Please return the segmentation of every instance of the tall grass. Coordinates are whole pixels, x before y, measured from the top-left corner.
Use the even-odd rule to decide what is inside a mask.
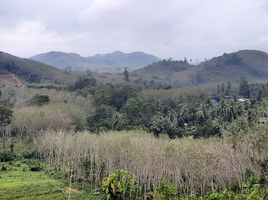
[[[112,172],[118,169],[123,169],[132,173],[138,181],[140,192],[144,194],[155,189],[161,181],[165,180],[174,184],[184,194],[197,193],[202,194],[208,191],[213,191],[237,188],[242,188],[242,184],[245,179],[245,175],[248,170],[258,175],[261,171],[256,161],[260,162],[268,157],[268,148],[266,147],[261,150],[257,148],[259,142],[264,140],[267,147],[267,135],[260,139],[246,138],[233,141],[226,139],[215,139],[217,138],[195,140],[188,138],[172,140],[165,138],[158,139],[148,134],[141,131],[119,132],[113,132],[97,135],[86,132],[79,133],[59,131],[46,131],[35,141],[40,151],[46,152],[45,157],[48,161],[59,169],[65,166],[70,167],[73,171],[76,178],[82,180],[98,185],[103,177]]]
[[[14,113],[14,118],[11,124],[11,126],[12,130],[16,131],[16,134],[21,136],[23,137],[27,136],[31,137],[39,132],[39,131],[44,130],[50,129],[55,130],[67,129],[71,129],[73,128],[71,119],[67,114],[67,113],[59,109],[55,109],[53,106],[47,105],[46,106],[38,107],[32,106],[34,107],[23,107],[15,110]]]

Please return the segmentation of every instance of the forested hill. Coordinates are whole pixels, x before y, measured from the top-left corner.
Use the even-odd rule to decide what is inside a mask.
[[[245,77],[250,80],[261,79],[268,79],[268,54],[264,52],[260,51],[252,50],[243,50],[234,53],[228,54],[224,54],[221,56],[217,57],[205,62],[201,63],[197,74],[204,82],[219,81],[227,81],[237,79],[237,77]]]
[[[239,80],[240,77],[244,77],[250,80],[268,79],[268,54],[264,52],[260,51],[252,50],[243,50],[234,53],[226,54],[226,53],[221,56],[213,58],[200,64],[195,66],[189,64],[185,61],[180,61],[164,60],[135,71],[131,74],[134,76],[141,77],[145,79],[151,79],[157,81],[161,81],[176,87],[177,86],[183,86],[187,85],[189,86],[199,84],[212,82],[233,81]]]
[[[143,67],[152,63],[160,60],[159,58],[153,55],[141,52],[124,53],[120,51],[116,51],[112,53],[104,54],[99,54],[92,56],[87,57],[83,57],[78,54],[72,53],[59,52],[51,51],[51,52],[39,54],[34,56],[29,59],[31,59],[45,63],[56,67],[62,69],[68,68],[69,67],[75,70],[82,69],[88,69],[94,71],[100,71],[104,69],[112,70],[112,69],[129,67],[127,68],[134,68]]]
[[[74,82],[75,78],[74,76],[68,73],[45,64],[35,61],[28,59],[20,58],[9,54],[4,52],[0,52],[0,75],[7,75],[11,74],[14,75],[24,82],[33,83],[56,83],[58,84]]]

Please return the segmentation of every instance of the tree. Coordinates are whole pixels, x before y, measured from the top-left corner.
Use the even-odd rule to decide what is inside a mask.
[[[129,73],[126,67],[123,73],[124,77],[124,78],[128,83],[129,80]]]
[[[241,77],[239,88],[239,94],[244,97],[249,98],[250,94],[250,88],[247,80],[243,77],[242,79]]]
[[[221,90],[221,91],[224,96],[225,90],[225,85],[226,84],[222,83]]]
[[[170,128],[171,128],[169,120],[165,117],[161,115],[156,115],[151,119],[150,126],[149,124],[150,129],[154,134],[154,135],[158,137],[161,133],[166,133],[166,130]]]
[[[69,86],[69,89],[72,90],[77,90],[82,89],[89,86],[92,87],[96,86],[96,82],[97,82],[95,78],[91,77],[90,78],[90,74],[89,76],[87,71],[87,76],[89,77],[79,77],[79,78],[73,85]]]
[[[130,98],[126,103],[123,108],[123,111],[126,113],[128,118],[131,125],[136,126],[141,126],[139,125],[145,126],[147,127],[152,117],[158,113],[161,106],[160,104],[159,106],[159,102],[154,99],[138,98]]]
[[[226,95],[228,95],[228,97],[231,93],[232,86],[230,82],[228,82],[227,85]]]
[[[30,105],[41,106],[49,103],[50,101],[49,96],[47,95],[41,95],[37,94],[35,95],[30,99],[28,100],[28,104]]]
[[[8,125],[9,123],[10,125],[11,119],[13,112],[10,107],[10,106],[5,103],[1,102],[0,103],[0,127],[4,127]]]
[[[128,122],[127,115],[124,113],[115,112],[112,118],[112,129],[115,130],[121,130],[125,129],[128,124]]]
[[[5,144],[8,136],[7,132],[8,133],[5,128],[9,123],[10,125],[11,119],[13,112],[11,109],[10,105],[6,104],[8,103],[0,102],[0,136],[3,137],[4,137],[3,142],[3,147],[5,147]]]
[[[87,118],[87,126],[90,131],[94,132],[98,131],[97,132],[104,130],[108,130],[112,129],[112,120],[113,116],[116,111],[114,107],[109,105],[101,105],[96,108],[95,116]]]

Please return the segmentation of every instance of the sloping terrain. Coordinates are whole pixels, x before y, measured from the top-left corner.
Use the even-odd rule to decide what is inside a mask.
[[[198,70],[197,74],[200,78],[202,83],[203,82],[226,81],[230,81],[239,79],[241,77],[245,77],[250,80],[263,79],[268,79],[268,54],[264,52],[253,50],[245,50],[239,51],[234,53],[221,55],[223,56],[216,57],[208,61],[201,63]]]
[[[8,73],[10,74],[1,74],[0,77],[0,85],[12,85],[21,86],[25,84],[15,76],[17,75],[12,74]]]
[[[9,53],[0,52],[0,71],[1,81],[5,81],[3,80],[8,79],[17,80],[17,81],[14,82],[19,82],[18,80],[22,80],[29,83],[51,83],[60,84],[73,82],[75,80],[75,76],[63,71],[42,63],[28,59],[21,58],[8,54]]]
[[[133,76],[138,77],[149,80],[161,81],[165,83],[176,87],[196,85],[204,83],[216,82],[229,81],[238,81],[242,76],[250,80],[259,80],[268,79],[268,54],[264,52],[260,51],[252,50],[244,50],[233,53],[228,54],[224,54],[221,56],[213,58],[200,64],[195,66],[191,65],[184,61],[161,61],[148,66],[141,69],[136,70],[131,73]]]
[[[160,60],[160,59],[152,55],[141,52],[134,52],[129,54],[118,51],[112,53],[106,54],[98,54],[94,56],[84,57],[80,56],[79,54],[71,53],[58,52],[52,51],[53,52],[44,53],[36,55],[30,58],[30,59],[42,62],[56,67],[62,69],[69,68],[82,70],[85,69],[89,69],[93,71],[111,70],[117,69],[117,68],[121,69],[126,67],[133,68],[143,67],[153,63]]]

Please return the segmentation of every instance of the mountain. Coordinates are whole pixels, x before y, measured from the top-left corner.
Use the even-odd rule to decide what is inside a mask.
[[[164,83],[176,87],[196,85],[198,84],[216,82],[232,81],[236,81],[243,77],[247,78],[249,80],[259,80],[268,79],[268,54],[264,52],[255,50],[242,50],[237,52],[226,54],[226,53],[221,56],[216,57],[209,60],[201,63],[198,65],[191,65],[185,61],[178,61],[164,60],[145,67],[134,71],[131,74],[132,76],[142,78],[148,80],[152,80]]]
[[[126,67],[130,68],[134,68],[143,67],[153,63],[160,60],[160,59],[152,55],[141,52],[125,53],[118,51],[112,53],[106,54],[98,54],[94,56],[84,57],[80,56],[79,54],[71,53],[58,52],[52,51],[53,52],[44,53],[36,55],[30,58],[30,59],[45,63],[56,67],[62,69],[70,68],[77,69],[89,69],[93,71],[100,71],[108,69],[109,70],[119,68],[121,69]]]
[[[34,83],[55,83],[57,84],[73,82],[76,78],[74,76],[68,73],[46,64],[38,62],[33,60],[21,58],[8,54],[9,53],[0,52],[0,78],[4,83],[6,79],[20,84],[23,82]]]
[[[237,52],[226,54],[226,53],[221,56],[213,58],[212,59],[202,63],[199,65],[199,69],[196,76],[200,77],[200,80],[205,82],[224,81],[230,81],[239,79],[241,77],[245,77],[250,80],[263,79],[268,79],[268,54],[264,52],[255,50],[242,50]]]

